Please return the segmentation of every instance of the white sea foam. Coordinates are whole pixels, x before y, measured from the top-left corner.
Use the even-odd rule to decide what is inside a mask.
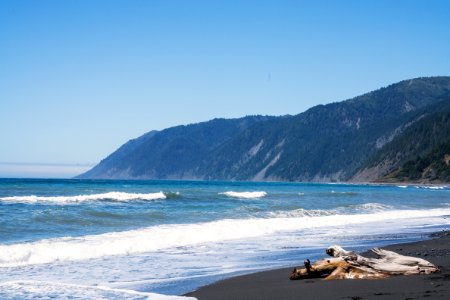
[[[37,196],[33,195],[29,196],[20,196],[4,197],[0,198],[0,201],[26,203],[51,202],[51,203],[64,204],[81,202],[92,201],[106,200],[121,201],[144,200],[148,200],[167,199],[166,195],[162,192],[150,193],[137,193],[115,192],[107,192],[109,193],[91,194],[84,195],[66,196]]]
[[[397,187],[402,188],[406,188],[409,186],[405,185],[399,185]]]
[[[445,186],[415,186],[415,188],[422,189],[440,190],[442,190],[446,188]]]
[[[397,223],[401,220],[412,219],[416,220],[433,217],[444,217],[450,214],[450,208],[422,210],[393,210],[371,213],[358,214],[316,215],[304,216],[244,219],[226,219],[218,221],[192,224],[183,224],[163,225],[122,232],[114,232],[97,235],[91,235],[73,238],[71,237],[48,239],[32,242],[0,246],[0,267],[10,267],[34,264],[48,263],[58,261],[81,260],[116,255],[125,255],[155,251],[169,248],[194,245],[198,244],[256,237],[284,231],[293,231],[360,224],[375,222],[384,222],[393,221]]]
[[[351,205],[348,207],[358,210],[369,211],[373,212],[377,211],[381,211],[393,208],[391,206],[379,203],[364,203],[362,204]]]
[[[305,209],[301,208],[290,211],[285,211],[269,212],[269,216],[274,217],[285,217],[289,218],[294,217],[307,217],[328,216],[341,214],[342,215],[347,214],[351,211],[371,213],[385,211],[393,207],[379,203],[362,203],[364,204],[359,204],[342,207],[337,207],[333,209],[324,210],[318,209]]]
[[[227,191],[228,192],[219,193],[219,194],[225,195],[229,197],[238,198],[249,199],[266,197],[267,193],[263,191],[241,192]]]
[[[178,296],[170,296],[153,293],[132,291],[133,290],[116,289],[100,286],[91,286],[42,281],[26,280],[22,280],[18,281],[11,281],[0,283],[0,295],[1,299],[51,299],[55,298],[60,299],[109,299],[156,300],[193,300],[197,298]]]
[[[328,216],[337,214],[338,210],[329,210],[311,209],[309,210],[301,208],[300,209],[296,209],[291,211],[285,211],[269,212],[270,217],[281,218],[294,218],[309,217]]]

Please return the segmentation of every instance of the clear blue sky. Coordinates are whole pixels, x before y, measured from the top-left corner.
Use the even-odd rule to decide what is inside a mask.
[[[0,0],[0,163],[67,164],[83,164],[96,163],[128,140],[154,129],[161,129],[176,125],[209,120],[215,117],[239,117],[250,114],[282,115],[299,113],[313,106],[346,99],[404,79],[423,76],[450,75],[450,1],[423,0],[385,1],[260,1],[170,1],[102,1],[88,0],[40,1]]]

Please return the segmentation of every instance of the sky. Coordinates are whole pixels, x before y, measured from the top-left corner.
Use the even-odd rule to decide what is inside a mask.
[[[0,0],[0,177],[70,177],[97,163],[130,139],[135,138],[151,130],[159,130],[177,125],[206,121],[215,117],[233,118],[256,114],[269,115],[298,114],[313,106],[347,99],[405,79],[427,76],[450,75],[450,1],[426,0],[285,1],[281,0],[265,1],[130,0],[126,1],[68,0],[11,1]]]

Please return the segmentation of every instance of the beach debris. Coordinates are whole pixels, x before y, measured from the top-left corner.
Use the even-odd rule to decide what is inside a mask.
[[[335,245],[326,249],[326,253],[333,258],[319,260],[312,264],[308,258],[304,262],[304,268],[295,268],[291,274],[290,279],[295,280],[307,278],[323,278],[327,280],[340,279],[378,279],[396,275],[429,274],[438,272],[439,270],[435,265],[423,259],[415,257],[401,255],[395,252],[376,248],[371,250],[378,258],[370,258],[362,256],[354,252],[348,251],[339,246]]]

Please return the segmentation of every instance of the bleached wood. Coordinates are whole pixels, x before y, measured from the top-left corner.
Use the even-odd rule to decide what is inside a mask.
[[[309,260],[304,261],[305,268],[298,268],[293,270],[290,280],[315,277],[323,277],[328,280],[335,279],[372,279],[385,278],[394,275],[428,274],[440,271],[435,265],[423,259],[414,257],[401,255],[395,252],[376,248],[372,250],[379,258],[368,258],[346,250],[336,244],[326,249],[326,253],[334,257],[329,259],[323,259],[311,264]]]
[[[398,264],[414,266],[417,265],[421,267],[431,267],[435,266],[431,263],[423,259],[415,257],[401,255],[395,252],[381,249],[377,248],[375,248],[371,250],[373,252],[379,257],[388,261],[394,262]]]

